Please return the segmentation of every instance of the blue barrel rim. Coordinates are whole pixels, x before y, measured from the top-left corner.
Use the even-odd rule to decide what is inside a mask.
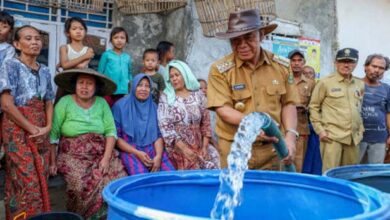
[[[151,173],[139,174],[131,176],[123,177],[115,180],[109,183],[103,190],[102,194],[104,199],[108,204],[108,205],[116,208],[122,210],[124,209],[138,217],[148,219],[175,219],[192,220],[190,219],[197,220],[207,220],[210,218],[204,218],[191,216],[175,213],[154,209],[139,205],[135,205],[134,203],[129,202],[117,197],[113,197],[112,195],[117,193],[112,193],[110,190],[110,186],[117,184],[126,180],[127,185],[123,185],[115,190],[118,191],[126,186],[130,184],[148,179],[157,174],[160,176],[170,176],[174,173],[188,172],[189,173],[199,173],[196,171],[162,171],[157,173]],[[181,175],[182,178],[188,175]],[[131,177],[131,181],[128,180],[129,177]],[[188,174],[191,176],[192,174]]]
[[[187,171],[164,171],[156,173],[149,173],[130,176],[120,178],[109,183],[104,189],[102,194],[104,199],[108,204],[108,205],[120,210],[126,210],[126,213],[131,213],[135,216],[147,219],[183,219],[208,220],[211,218],[206,218],[186,215],[149,208],[144,206],[135,204],[114,196],[110,189],[112,185],[118,184],[122,185],[114,190],[117,191],[129,185],[136,184],[140,182],[144,183],[145,179],[150,181],[154,178],[165,179],[166,177],[170,177],[175,180],[186,179],[191,178],[199,179],[200,176],[209,177],[216,177],[218,181],[220,170],[189,170]],[[374,197],[378,198],[378,203],[383,204],[381,207],[366,213],[368,206],[363,207],[364,212],[360,214],[346,218],[342,218],[345,220],[358,220],[362,219],[383,217],[384,213],[386,218],[390,218],[390,205],[390,198],[389,196],[374,188],[366,185],[341,179],[315,175],[290,173],[289,172],[273,171],[247,170],[245,174],[245,178],[252,176],[270,178],[265,180],[251,180],[253,181],[266,182],[271,179],[282,185],[297,185],[298,180],[303,181],[308,178],[315,181],[323,183],[327,182],[327,188],[329,185],[340,186],[348,186],[360,195],[364,190],[371,201]],[[306,188],[314,188],[319,190],[331,192],[326,188],[315,187],[316,183],[311,185],[307,185]],[[337,194],[339,191],[333,191],[333,194]],[[121,182],[125,182],[125,184],[120,184]],[[294,175],[294,179],[290,178]],[[173,177],[180,177],[178,179]]]
[[[64,214],[70,216],[77,217],[79,219],[84,219],[83,217],[78,214],[73,212],[63,211],[52,211],[48,212],[44,212],[33,216],[30,216],[27,220],[33,219],[46,216],[51,215],[58,215],[58,214],[62,215]]]
[[[373,175],[375,175],[390,176],[390,164],[359,164],[357,165],[350,165],[342,166],[330,169],[326,171],[323,175],[323,176],[340,178],[342,178],[338,176],[345,176],[345,174],[355,174],[354,178],[351,179],[361,178],[365,178],[367,176],[363,175],[365,172],[369,172]],[[358,171],[361,173],[356,173]]]

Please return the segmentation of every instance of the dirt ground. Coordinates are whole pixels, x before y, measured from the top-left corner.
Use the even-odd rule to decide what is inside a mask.
[[[60,176],[58,176],[54,178],[50,178],[49,183],[49,191],[51,202],[52,210],[55,211],[66,211],[66,199],[65,188],[65,184],[63,180]],[[4,198],[4,169],[0,170],[0,220],[5,220]]]

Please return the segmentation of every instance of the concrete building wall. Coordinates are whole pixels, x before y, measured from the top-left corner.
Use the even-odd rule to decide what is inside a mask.
[[[321,77],[329,74],[334,69],[333,64],[334,56],[337,49],[337,42],[336,38],[337,32],[337,28],[336,5],[335,0],[309,0],[311,1],[303,0],[276,0],[277,16],[287,20],[295,21],[301,24],[302,32],[303,36],[316,38],[321,40]]]
[[[123,26],[128,32],[130,36],[130,40],[127,50],[134,57],[136,69],[139,69],[143,49],[151,47],[155,47],[160,40],[166,40],[175,42],[177,58],[184,60],[188,63],[197,77],[207,79],[209,68],[212,62],[230,53],[231,49],[228,41],[204,37],[202,32],[201,25],[198,19],[195,4],[193,0],[189,0],[187,6],[167,14],[153,14],[130,16],[124,16],[119,13],[115,13],[114,24]],[[285,19],[299,22],[303,36],[321,38],[321,72],[327,73],[333,70],[332,59],[334,54],[336,29],[335,4],[335,0],[314,0],[310,1],[300,0],[276,0],[276,7],[278,17]]]
[[[390,28],[387,27],[390,22],[390,0],[377,0],[373,1],[357,0],[338,0],[337,3],[338,31],[338,39],[340,48],[347,47],[352,47],[358,49],[360,58],[357,67],[354,72],[355,75],[360,76],[364,76],[364,70],[363,66],[366,58],[369,54],[376,53],[381,53],[386,56],[390,56],[390,43],[389,45]],[[388,72],[386,78],[389,79]]]
[[[190,7],[187,6],[167,13],[151,14],[133,15],[131,16],[123,14],[114,9],[113,26],[121,26],[125,28],[129,35],[129,42],[126,48],[127,52],[132,55],[134,62],[135,73],[139,72],[142,65],[142,55],[144,50],[150,48],[156,48],[158,42],[164,40],[172,42],[175,44],[175,52],[178,59],[185,60],[188,51],[192,41],[192,30],[193,22]]]

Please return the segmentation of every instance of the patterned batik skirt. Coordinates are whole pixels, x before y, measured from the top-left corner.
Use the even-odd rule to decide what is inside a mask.
[[[103,203],[102,192],[103,189],[110,181],[127,175],[121,162],[118,152],[114,150],[110,160],[108,172],[104,174],[99,170],[99,164],[103,157],[105,149],[105,138],[102,134],[88,133],[73,138],[69,137],[62,137],[59,146],[59,153],[57,161],[58,171],[63,174],[66,183],[67,203],[67,209],[72,212],[76,212],[86,218],[95,219],[105,219],[106,211],[106,207]]]
[[[49,138],[48,135],[38,138],[29,138],[30,134],[17,125],[9,118],[5,113],[2,124],[2,131],[3,141],[6,157],[5,195],[6,220],[25,219],[33,215],[43,212],[50,211],[49,199],[47,185],[50,150]],[[37,126],[42,127],[46,125],[45,106],[43,101],[37,99],[33,99],[28,102],[26,106],[18,107],[18,109],[29,122]]]
[[[189,146],[189,150],[193,151],[195,157],[190,158],[185,155],[181,152],[176,150],[172,151],[168,151],[168,153],[170,160],[177,170],[185,170],[208,169],[220,169],[220,158],[218,152],[210,143],[206,152],[202,148],[198,148]]]
[[[134,154],[129,153],[125,152],[121,152],[121,158],[122,162],[126,169],[129,175],[133,175],[137,174],[146,173],[150,172],[150,168],[146,167],[138,157]],[[161,162],[160,171],[171,171],[175,170],[175,169],[168,157],[167,152],[163,151]],[[149,145],[142,147],[136,147],[137,150],[144,152],[152,159],[156,156],[156,152],[153,144],[149,144]]]

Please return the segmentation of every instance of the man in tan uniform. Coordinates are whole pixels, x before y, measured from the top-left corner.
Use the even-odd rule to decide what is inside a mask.
[[[303,53],[298,49],[294,49],[287,55],[290,60],[290,68],[293,75],[295,83],[298,89],[298,94],[300,98],[300,102],[297,106],[298,119],[297,130],[299,134],[296,145],[296,154],[294,163],[298,172],[302,172],[303,162],[307,147],[308,137],[310,133],[309,125],[308,106],[310,99],[311,94],[314,88],[315,84],[314,80],[306,78],[303,73],[303,69],[305,64],[305,58]]]
[[[314,89],[309,106],[310,112],[310,118],[314,128],[320,139],[320,147],[323,166],[322,171],[342,165],[356,164],[358,162],[359,150],[358,145],[362,138],[364,129],[361,116],[360,114],[364,89],[364,85],[363,81],[353,76],[352,73],[357,64],[358,58],[358,51],[352,48],[345,48],[337,52],[335,64],[336,68],[336,72],[320,80]]]
[[[219,138],[219,151],[221,158],[221,167],[227,167],[227,161],[234,135],[242,118],[253,111],[268,113],[280,126],[286,133],[285,138],[289,152],[288,156],[282,160],[286,164],[292,164],[295,155],[296,127],[296,109],[295,105],[299,100],[292,75],[288,75],[288,60],[280,58],[269,52],[262,49],[260,44],[265,35],[273,31],[278,25],[271,25],[263,26],[257,10],[245,10],[231,13],[229,19],[227,33],[218,33],[217,37],[230,40],[233,53],[213,63],[210,70],[208,92],[208,108],[217,112],[217,122],[216,131]],[[275,137],[268,137],[261,133],[252,147],[252,156],[248,164],[250,169],[268,169],[279,170],[279,163],[271,141],[277,141]]]

